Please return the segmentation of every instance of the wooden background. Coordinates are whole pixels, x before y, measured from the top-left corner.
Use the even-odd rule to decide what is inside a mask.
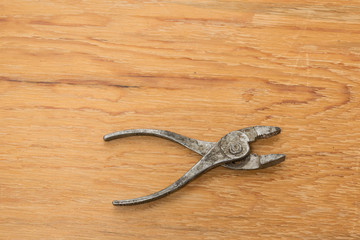
[[[360,1],[290,1],[260,0],[222,1],[208,0],[144,1],[2,0],[0,6],[0,239],[290,239],[360,239],[360,130]],[[217,168],[207,173],[181,190],[165,198],[149,204],[126,207],[113,207],[112,200],[139,197],[162,189],[182,175],[199,159],[198,155],[172,142],[150,137],[135,137],[104,143],[101,136],[112,131],[134,128],[150,128],[165,129],[205,141],[216,141],[228,132],[252,125],[279,125],[283,131],[278,137],[253,143],[253,149],[257,154],[283,153],[288,156],[284,163],[267,169],[248,172]]]

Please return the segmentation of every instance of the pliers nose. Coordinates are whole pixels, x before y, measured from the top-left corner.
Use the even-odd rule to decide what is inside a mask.
[[[252,142],[258,139],[262,139],[269,138],[278,134],[281,133],[281,129],[279,127],[271,126],[255,126],[251,127],[245,128],[238,130],[246,134],[249,138],[249,142]]]
[[[237,162],[227,163],[222,166],[224,167],[235,170],[252,170],[270,167],[280,163],[284,161],[285,159],[285,155],[283,154],[272,154],[264,155],[250,154],[246,159],[240,162]]]
[[[270,167],[280,163],[285,160],[285,154],[273,154],[263,155],[251,154],[241,161],[226,163],[221,166],[235,170],[252,170]],[[252,127],[246,128],[240,130],[249,136],[250,143],[258,139],[262,139],[269,138],[273,136],[278,135],[281,131],[280,127],[268,126],[256,126]]]

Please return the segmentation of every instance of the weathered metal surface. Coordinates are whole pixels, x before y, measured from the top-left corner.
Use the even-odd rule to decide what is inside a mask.
[[[113,205],[130,205],[139,204],[155,200],[165,196],[179,189],[203,173],[211,169],[221,165],[229,169],[244,170],[252,170],[272,166],[285,160],[285,155],[281,154],[258,155],[254,154],[250,154],[250,147],[249,143],[253,142],[257,139],[270,137],[280,133],[281,129],[277,127],[265,126],[254,126],[230,132],[217,142],[210,142],[202,141],[186,137],[179,134],[164,130],[148,129],[137,129],[127,130],[111,133],[104,136],[104,140],[108,141],[124,137],[142,135],[149,135],[164,138],[176,142],[197,153],[203,156],[196,164],[179,179],[169,186],[161,190],[150,195],[133,199],[123,200],[114,200]]]

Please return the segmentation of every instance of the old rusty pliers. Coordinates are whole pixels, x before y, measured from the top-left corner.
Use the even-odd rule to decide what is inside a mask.
[[[176,142],[203,156],[194,166],[175,182],[162,190],[146,196],[133,199],[123,200],[114,200],[112,205],[130,205],[148,202],[165,196],[179,189],[203,173],[211,169],[221,165],[227,168],[239,170],[249,170],[263,168],[277,164],[285,160],[285,155],[281,154],[258,155],[250,153],[250,148],[249,143],[253,142],[257,139],[266,138],[279,134],[282,130],[278,127],[264,126],[254,126],[230,132],[226,135],[216,142],[210,142],[202,141],[186,137],[169,131],[150,129],[137,129],[127,130],[111,133],[104,136],[104,141],[110,141],[114,139],[131,136],[142,135],[149,135],[164,138]]]

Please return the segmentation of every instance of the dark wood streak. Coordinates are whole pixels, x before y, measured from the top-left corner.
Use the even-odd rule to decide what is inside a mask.
[[[5,77],[0,77],[0,81],[11,82],[25,83],[30,84],[49,85],[70,85],[89,86],[95,86],[99,85],[112,87],[121,88],[140,88],[140,86],[123,85],[117,84],[110,84],[105,81],[86,80],[76,81],[63,80],[57,81],[40,81],[22,80],[12,79]]]

